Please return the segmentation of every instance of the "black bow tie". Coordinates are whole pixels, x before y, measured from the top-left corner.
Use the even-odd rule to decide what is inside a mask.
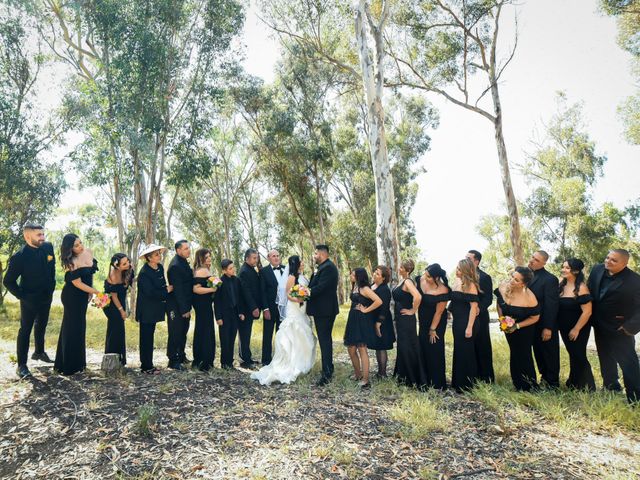
[[[273,270],[282,270],[285,268],[281,265],[280,265],[276,267],[273,267]]]

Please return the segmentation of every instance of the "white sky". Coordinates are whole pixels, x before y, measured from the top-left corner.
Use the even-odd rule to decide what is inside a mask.
[[[597,0],[528,0],[519,7],[519,42],[516,57],[504,75],[501,90],[506,142],[511,165],[522,163],[535,131],[541,132],[543,122],[548,120],[555,110],[555,91],[566,90],[569,102],[584,101],[584,111],[589,133],[600,151],[608,156],[605,173],[595,193],[596,202],[611,201],[620,207],[640,195],[640,147],[627,145],[622,137],[622,126],[615,111],[624,98],[634,93],[635,86],[630,71],[630,57],[616,45],[616,21],[597,12]],[[440,127],[431,133],[432,147],[422,161],[428,172],[418,179],[419,191],[413,214],[417,232],[417,242],[428,262],[439,262],[449,271],[469,248],[483,249],[485,244],[474,229],[484,214],[504,212],[502,189],[492,126],[486,119],[436,98],[430,97],[440,111]],[[245,31],[247,49],[245,66],[248,71],[269,81],[273,78],[273,67],[278,55],[277,44],[251,8],[248,14]],[[512,170],[516,196],[522,200],[528,195],[528,188],[521,177]],[[512,43],[513,20],[507,17],[501,37],[506,47]],[[63,205],[86,201],[76,189],[65,194]]]

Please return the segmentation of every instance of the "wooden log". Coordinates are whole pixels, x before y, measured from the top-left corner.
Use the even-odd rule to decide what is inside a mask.
[[[101,369],[107,373],[120,371],[122,367],[120,360],[120,355],[116,353],[107,353],[103,355]]]

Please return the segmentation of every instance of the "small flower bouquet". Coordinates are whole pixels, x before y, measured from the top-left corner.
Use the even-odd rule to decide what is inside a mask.
[[[219,277],[215,276],[212,276],[207,279],[207,284],[209,288],[218,288],[222,285],[222,281]]]
[[[297,284],[292,287],[290,294],[291,297],[298,298],[304,301],[308,300],[311,294],[309,288],[302,285]]]
[[[507,316],[500,316],[499,319],[501,332],[502,331],[506,333],[510,333],[513,331],[516,324],[515,320],[511,317]]]
[[[97,307],[95,308],[103,309],[110,305],[111,301],[110,295],[106,293],[98,293],[93,297],[92,302],[92,306]]]

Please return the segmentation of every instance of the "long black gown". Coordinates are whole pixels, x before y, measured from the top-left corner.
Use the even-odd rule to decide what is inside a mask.
[[[70,375],[83,371],[86,367],[86,316],[89,298],[89,294],[75,287],[71,282],[79,278],[85,285],[92,286],[93,282],[93,275],[97,269],[97,263],[94,258],[94,267],[83,267],[65,273],[65,284],[61,294],[61,298],[64,309],[63,318],[58,341],[54,366],[54,370],[64,375]]]
[[[395,318],[397,334],[397,356],[394,370],[394,374],[400,383],[410,386],[422,388],[426,385],[426,376],[422,362],[418,337],[417,332],[416,319],[416,315],[403,315],[399,312],[403,309],[411,309],[413,305],[413,296],[409,293],[402,290],[403,281],[394,289],[392,293],[395,304]]]
[[[193,340],[193,359],[192,366],[203,371],[208,371],[213,367],[216,347],[213,306],[213,293],[201,294],[194,293],[192,299],[192,304],[195,311],[195,326]],[[199,277],[195,277],[193,281],[194,285],[198,284],[207,289],[207,278]]]
[[[418,311],[419,327],[419,337],[420,347],[428,385],[433,388],[442,390],[446,389],[445,337],[447,322],[447,308],[443,311],[438,325],[436,331],[438,338],[434,344],[430,342],[429,332],[431,325],[438,303],[443,302],[448,302],[450,299],[450,293],[435,295],[423,293],[420,286],[419,277],[417,278],[417,286],[422,298]]]
[[[590,322],[587,322],[580,331],[578,336],[574,342],[569,339],[569,332],[574,327],[582,313],[581,306],[593,301],[591,295],[587,294],[574,297],[560,297],[559,302],[559,307],[557,319],[559,330],[568,353],[570,362],[570,373],[566,383],[567,387],[578,389],[586,389],[591,391],[595,391],[595,382],[590,363],[588,360],[586,350],[591,328]]]
[[[122,317],[113,300],[103,311],[108,319],[107,324],[105,347],[105,353],[114,353],[119,354],[121,364],[126,365],[126,349],[125,322]],[[116,293],[121,306],[125,309],[126,301],[126,297],[128,286],[121,284],[112,284],[105,280],[104,285],[104,292],[108,294]]]
[[[347,322],[344,335],[344,346],[368,346],[373,344],[374,331],[372,323],[370,319],[372,312],[368,313],[363,313],[355,308],[359,304],[366,308],[373,304],[371,300],[358,292],[351,292],[351,307],[349,311]]]
[[[377,351],[384,350],[392,350],[396,339],[393,322],[393,317],[390,309],[391,291],[387,284],[380,284],[374,291],[382,301],[382,305],[377,309],[371,313],[372,328],[374,333],[372,344],[368,347]],[[381,330],[381,338],[375,334],[375,323],[381,322],[380,332]]]
[[[510,350],[510,372],[514,386],[517,390],[526,391],[537,389],[537,378],[532,353],[534,337],[536,330],[536,324],[518,329],[511,333],[505,334]],[[503,316],[509,316],[519,323],[531,316],[539,315],[540,311],[539,304],[534,307],[511,306],[505,302],[499,289],[495,289],[494,293]]]
[[[452,380],[451,385],[455,390],[459,392],[470,389],[478,378],[478,372],[474,341],[473,337],[476,335],[478,328],[478,321],[474,322],[471,338],[466,338],[465,333],[468,323],[471,303],[480,301],[478,295],[456,291],[452,291],[450,295],[451,300],[448,308],[453,317],[452,326],[454,341],[452,368]]]

